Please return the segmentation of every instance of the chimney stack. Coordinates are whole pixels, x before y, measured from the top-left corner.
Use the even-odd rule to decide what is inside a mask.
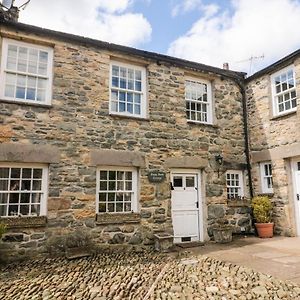
[[[19,8],[15,6],[11,6],[9,9],[5,9],[4,7],[0,5],[0,20],[11,21],[18,22],[19,14]]]
[[[225,62],[224,64],[223,62],[223,69],[225,70],[229,70],[229,63]]]

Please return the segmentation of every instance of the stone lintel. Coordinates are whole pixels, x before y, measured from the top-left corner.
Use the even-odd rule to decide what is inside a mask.
[[[252,162],[254,163],[266,161],[270,160],[274,160],[288,158],[298,156],[300,156],[300,143],[293,143],[295,144],[281,146],[274,148],[260,151],[256,151],[252,152]]]
[[[247,169],[247,164],[245,163],[240,163],[232,162],[224,161],[223,165],[226,169],[239,170],[243,170]]]
[[[58,163],[60,160],[60,153],[57,147],[49,145],[36,145],[16,143],[4,143],[0,145],[0,162],[8,162],[41,163]]]
[[[200,157],[194,156],[187,157],[189,156],[186,157],[173,157],[166,159],[165,164],[166,167],[171,168],[183,168],[198,169],[202,169],[208,166],[208,160]]]
[[[142,168],[146,166],[145,159],[145,158],[141,153],[132,151],[128,151],[106,150],[91,150],[91,165],[94,166],[119,166],[134,167],[138,167]]]

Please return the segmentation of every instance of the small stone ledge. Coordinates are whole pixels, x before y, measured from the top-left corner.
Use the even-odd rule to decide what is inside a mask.
[[[4,224],[6,225],[8,229],[13,228],[29,228],[42,227],[46,226],[47,221],[47,217],[45,216],[29,216],[31,217],[26,216],[24,217],[1,217],[0,219],[0,223]]]
[[[259,196],[266,196],[270,198],[273,198],[274,197],[274,193],[260,193],[256,195]]]
[[[133,223],[138,223],[141,221],[141,217],[139,213],[105,213],[101,214],[97,214],[96,217],[96,225],[100,225],[117,224],[121,224],[126,223],[124,224]]]
[[[9,100],[1,98],[0,97],[0,102],[6,103],[15,104],[23,106],[30,106],[39,107],[47,109],[51,109],[52,107],[52,105],[50,104],[37,103],[33,102],[34,103],[27,102],[23,102],[19,101]]]
[[[251,203],[250,200],[246,199],[248,200],[228,200],[227,202],[227,206],[230,207],[250,207]]]

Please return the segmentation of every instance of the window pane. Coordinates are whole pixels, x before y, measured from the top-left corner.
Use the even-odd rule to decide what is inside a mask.
[[[0,193],[0,204],[7,204],[8,202],[8,194],[6,193]]]
[[[6,85],[5,88],[5,97],[14,97],[15,95],[15,86],[13,85]]]
[[[186,187],[195,187],[195,177],[189,176],[190,177],[186,177]]]
[[[40,57],[39,61],[46,64],[48,61],[48,53],[44,51],[40,51],[40,55],[39,59]]]
[[[100,171],[100,179],[102,180],[106,180],[107,178],[107,173],[109,172],[105,171]]]
[[[183,185],[183,181],[181,176],[174,176],[173,183],[174,187],[182,187]]]
[[[33,169],[33,178],[40,178],[41,180],[42,176],[42,169]]]

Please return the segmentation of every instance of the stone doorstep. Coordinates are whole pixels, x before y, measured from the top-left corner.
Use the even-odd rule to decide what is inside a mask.
[[[67,249],[65,255],[66,253],[66,258],[70,260],[74,259],[79,258],[87,257],[92,255],[92,252],[88,249],[85,247],[78,247],[74,248],[69,248]]]
[[[155,250],[161,252],[167,252],[173,245],[173,235],[163,232],[158,233],[154,234],[155,246]]]

